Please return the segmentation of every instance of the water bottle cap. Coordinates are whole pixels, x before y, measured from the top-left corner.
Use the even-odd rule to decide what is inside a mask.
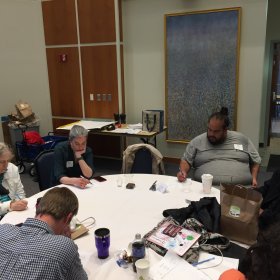
[[[135,239],[141,239],[141,235],[142,234],[138,233],[135,235]]]

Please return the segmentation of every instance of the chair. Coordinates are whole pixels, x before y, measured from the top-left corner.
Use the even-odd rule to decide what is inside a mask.
[[[134,161],[131,169],[131,173],[139,173],[152,174],[152,157],[151,153],[147,148],[143,147],[136,151]]]
[[[163,161],[163,157],[159,150],[158,150],[153,146],[149,144],[135,144],[127,147],[123,154],[123,160],[122,173],[134,173],[157,174],[165,174],[164,166]]]
[[[47,150],[43,151],[35,158],[34,162],[38,178],[38,180],[40,191],[42,191],[52,187],[52,171],[54,163],[54,150],[50,149],[52,150]]]

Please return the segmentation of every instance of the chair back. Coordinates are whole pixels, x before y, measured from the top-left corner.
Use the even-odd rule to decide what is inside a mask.
[[[163,159],[163,157],[159,150],[158,150],[153,146],[149,144],[134,144],[127,147],[125,151],[123,152],[122,173],[134,173],[157,174],[165,174]]]
[[[136,150],[134,161],[131,169],[131,173],[138,173],[151,174],[153,173],[152,168],[152,156],[150,151],[144,147],[142,148],[140,148],[137,152]]]
[[[52,150],[47,150],[43,151],[36,157],[34,162],[38,178],[38,180],[40,191],[42,191],[51,187],[52,187],[52,171],[54,163],[54,150],[50,149]]]

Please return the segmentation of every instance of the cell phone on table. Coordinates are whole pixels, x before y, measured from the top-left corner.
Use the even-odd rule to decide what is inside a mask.
[[[135,188],[135,184],[133,183],[129,183],[126,185],[126,189],[134,189]]]
[[[93,179],[99,182],[103,182],[107,180],[108,179],[103,178],[105,177],[100,176],[97,176],[93,177]]]

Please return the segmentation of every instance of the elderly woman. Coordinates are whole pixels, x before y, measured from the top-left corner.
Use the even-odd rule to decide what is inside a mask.
[[[93,176],[94,172],[93,161],[93,156],[91,148],[87,147],[88,130],[83,127],[78,125],[74,125],[71,129],[69,135],[69,140],[58,144],[55,148],[54,153],[54,160],[53,179],[52,181],[53,185],[64,184],[76,186],[83,188],[89,183],[89,179]]]
[[[4,143],[0,143],[0,202],[0,216],[2,216],[9,211],[19,211],[27,209],[27,201],[22,199],[26,198],[23,186],[20,177],[17,166],[16,166],[10,162],[13,157],[13,154],[9,147]]]

